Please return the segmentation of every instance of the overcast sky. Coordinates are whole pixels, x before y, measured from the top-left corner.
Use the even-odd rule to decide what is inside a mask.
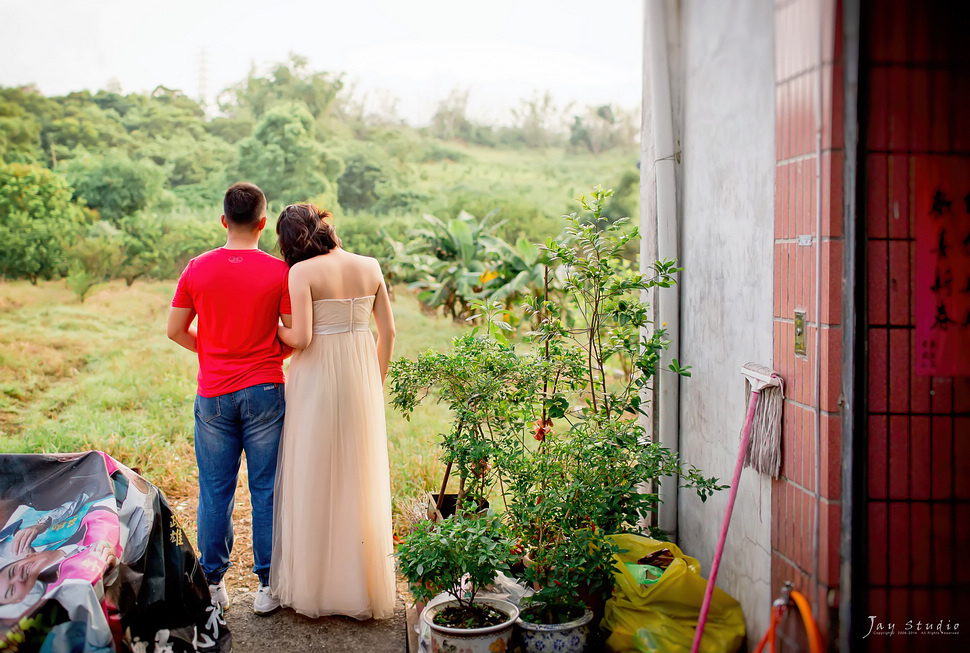
[[[580,105],[612,103],[628,109],[639,105],[641,84],[642,2],[638,0],[425,0],[283,0],[267,1],[169,0],[163,3],[132,0],[0,0],[0,86],[35,84],[47,95],[86,89],[96,90],[117,79],[124,91],[149,91],[160,83],[198,98],[203,58],[209,101],[222,89],[245,78],[253,64],[262,72],[292,52],[309,58],[310,69],[345,73],[345,80],[376,107],[382,89],[398,100],[398,113],[414,124],[426,124],[440,99],[456,88],[469,90],[469,112],[480,120],[505,123],[511,106],[536,92],[550,91],[559,106],[573,101]]]

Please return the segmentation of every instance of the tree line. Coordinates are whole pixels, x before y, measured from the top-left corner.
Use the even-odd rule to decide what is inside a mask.
[[[539,212],[561,213],[560,207],[537,208],[520,189],[501,199],[503,188],[481,188],[430,175],[422,164],[441,162],[441,175],[447,175],[448,165],[468,156],[465,145],[502,151],[554,148],[593,155],[617,148],[635,149],[636,115],[615,107],[557,107],[548,94],[523,101],[513,112],[513,125],[501,127],[478,124],[468,118],[468,92],[456,91],[441,101],[428,127],[410,127],[389,111],[369,111],[366,102],[344,87],[342,75],[310,70],[305,59],[295,56],[263,73],[253,70],[245,80],[223,91],[210,111],[181,91],[160,86],[149,93],[121,93],[118,89],[76,92],[51,98],[30,87],[0,88],[0,274],[3,278],[50,279],[64,276],[82,299],[91,286],[107,278],[173,278],[191,257],[222,242],[224,233],[211,215],[229,182],[247,178],[264,189],[272,207],[296,201],[313,201],[339,215],[359,216],[341,235],[366,253],[386,258],[392,256],[395,239],[405,239],[424,213],[439,212],[455,216],[465,207],[482,215],[495,206],[509,207],[504,219],[514,237]],[[614,182],[632,187],[635,170]],[[272,249],[276,241],[270,233],[261,246]]]

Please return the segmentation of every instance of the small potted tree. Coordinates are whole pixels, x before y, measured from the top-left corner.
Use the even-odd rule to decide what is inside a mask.
[[[426,603],[445,591],[454,598],[449,601],[432,605],[423,611],[422,618],[430,627],[433,651],[467,651],[471,653],[494,653],[507,651],[519,610],[513,603],[494,599],[482,600],[477,598],[478,590],[494,581],[498,571],[508,570],[512,557],[512,544],[499,517],[460,512],[452,517],[438,521],[424,521],[399,544],[396,554],[401,574],[408,582],[415,600]]]
[[[624,255],[638,235],[625,219],[609,222],[601,213],[610,192],[597,187],[590,196],[579,199],[588,216],[570,215],[563,236],[546,244],[546,290],[526,307],[536,327],[529,338],[543,369],[530,429],[520,440],[506,439],[496,460],[509,496],[506,521],[532,558],[523,575],[539,588],[531,605],[523,608],[520,620],[525,650],[583,651],[591,619],[599,615],[614,586],[614,555],[618,551],[609,534],[642,531],[641,521],[657,507],[656,483],[679,477],[703,499],[719,488],[716,479],[707,478],[694,468],[683,468],[674,454],[647,439],[639,421],[645,394],[658,370],[660,354],[669,344],[664,328],[650,328],[648,306],[639,300],[642,291],[672,285],[678,268],[670,261],[656,262],[649,276],[635,271]],[[689,370],[674,360],[666,373],[690,376]],[[549,277],[558,280],[558,301],[550,301]]]

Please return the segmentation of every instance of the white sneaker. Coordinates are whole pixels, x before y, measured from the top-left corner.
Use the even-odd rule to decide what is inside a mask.
[[[209,589],[212,602],[220,607],[224,611],[230,606],[230,599],[226,589],[224,580],[220,580],[218,584],[209,584]]]
[[[254,613],[261,616],[266,616],[271,614],[280,608],[280,599],[273,594],[269,586],[260,584],[255,596],[253,608]]]

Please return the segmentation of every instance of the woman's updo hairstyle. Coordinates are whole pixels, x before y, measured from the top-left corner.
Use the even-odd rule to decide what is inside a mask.
[[[311,204],[297,204],[288,206],[280,213],[276,226],[280,251],[287,264],[291,267],[301,261],[320,255],[324,255],[342,244],[332,223],[332,214]]]

